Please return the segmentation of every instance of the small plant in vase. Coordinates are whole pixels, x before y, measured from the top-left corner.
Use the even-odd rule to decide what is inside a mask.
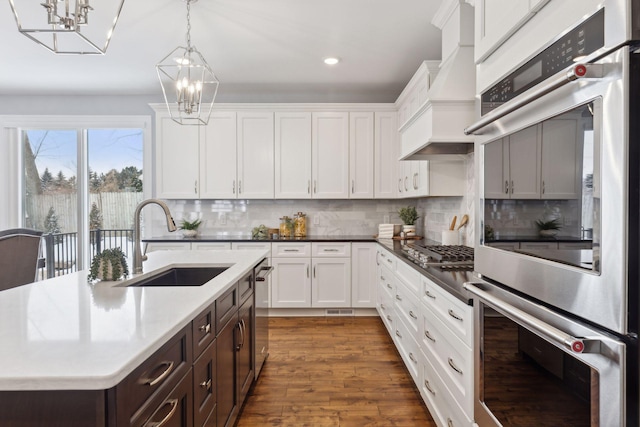
[[[88,279],[91,281],[97,280],[110,281],[116,281],[127,277],[129,274],[128,266],[125,255],[122,251],[120,247],[109,249],[104,250],[93,258],[89,272]]]
[[[201,225],[202,221],[198,219],[194,221],[189,221],[183,219],[179,227],[182,231],[183,237],[194,237],[197,235],[199,226]]]
[[[538,229],[539,235],[546,237],[552,237],[556,235],[561,226],[558,219],[548,220],[550,221],[537,220],[536,225]]]
[[[416,228],[415,223],[419,217],[416,208],[411,206],[399,208],[398,214],[400,218],[404,223],[403,228],[404,233],[405,231],[405,236],[415,236],[416,232]]]

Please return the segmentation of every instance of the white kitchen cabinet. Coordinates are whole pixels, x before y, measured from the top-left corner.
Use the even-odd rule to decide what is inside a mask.
[[[466,187],[466,171],[464,161],[460,160],[430,160],[428,161],[420,161],[414,162],[413,169],[413,177],[411,181],[414,187],[414,194],[416,197],[437,196],[464,196]]]
[[[275,116],[275,197],[279,199],[311,199],[311,181],[312,177],[311,160],[311,113],[305,112],[287,112],[283,113],[277,112]]]
[[[149,243],[144,243],[144,253],[149,253],[154,251],[167,250],[191,250],[191,242],[153,242]]]
[[[271,307],[276,308],[302,308],[311,307],[311,262],[310,258],[279,258],[274,256],[272,259],[272,265],[274,269],[271,275],[272,292]]]
[[[204,131],[204,144],[201,145],[200,164],[201,175],[203,176],[201,188],[201,198],[222,199],[232,199],[237,197],[237,156],[236,143],[237,137],[236,112],[213,112],[207,126],[203,127]]]
[[[231,242],[231,249],[236,250],[255,250],[255,249],[271,251],[271,242]]]
[[[313,198],[324,199],[349,199],[349,113],[337,112],[313,112],[312,117],[312,184]]]
[[[312,307],[322,308],[351,307],[351,262],[349,258],[312,258]]]
[[[398,134],[397,113],[393,112],[375,112],[374,117],[374,198],[381,199],[387,199],[396,198],[398,192],[396,184],[397,177],[398,139]]]
[[[476,0],[475,7],[475,59],[476,63],[482,62],[523,25],[533,14],[530,2],[532,2],[535,9],[541,7],[542,0]]]
[[[581,183],[580,176],[581,168],[576,159],[582,160],[582,156],[577,154],[582,152],[582,139],[578,136],[584,133],[578,131],[578,120],[570,119],[551,119],[542,123],[541,171],[542,184],[541,199],[577,199],[581,193],[580,187]]]
[[[540,178],[541,140],[538,126],[534,126],[522,130],[502,139],[484,145],[485,179],[485,199],[540,199]]]
[[[353,199],[372,199],[374,196],[374,159],[375,155],[374,134],[374,116],[373,112],[353,112],[349,114],[349,176],[350,190],[349,197]]]
[[[274,116],[272,112],[251,111],[253,112],[237,112],[237,119],[238,188],[237,194],[239,198],[258,199],[274,199]]]
[[[351,246],[351,306],[356,307],[371,308],[376,307],[378,283],[376,279],[376,269],[371,267],[376,264],[377,253],[376,243],[367,243],[353,242]]]
[[[156,178],[156,196],[160,198],[173,199],[194,199],[199,197],[199,149],[200,143],[199,126],[182,126],[173,121],[168,114],[156,117],[156,127],[157,141],[155,166]]]

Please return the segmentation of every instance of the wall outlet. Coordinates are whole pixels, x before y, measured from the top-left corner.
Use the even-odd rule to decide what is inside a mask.
[[[227,221],[227,217],[225,212],[222,212],[219,217],[219,221],[220,225],[226,225]]]
[[[383,219],[383,223],[385,224],[389,224],[390,220],[390,216],[387,214],[388,215],[384,215]]]

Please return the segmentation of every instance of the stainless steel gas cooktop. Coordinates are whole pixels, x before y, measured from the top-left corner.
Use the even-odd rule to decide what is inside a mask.
[[[464,270],[472,270],[474,266],[474,248],[461,245],[423,245],[415,243],[411,243],[403,246],[403,250],[409,259],[423,268],[430,267],[439,267],[443,269]]]

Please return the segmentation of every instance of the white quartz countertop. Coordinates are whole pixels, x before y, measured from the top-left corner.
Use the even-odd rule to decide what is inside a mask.
[[[173,264],[216,264],[231,267],[202,286],[174,287],[122,287],[123,282],[100,282],[93,284],[87,282],[87,271],[78,272],[0,292],[0,390],[97,390],[111,388],[117,384],[166,342],[266,256],[268,252],[263,250],[191,251],[159,251],[150,253],[143,267],[145,273]]]

